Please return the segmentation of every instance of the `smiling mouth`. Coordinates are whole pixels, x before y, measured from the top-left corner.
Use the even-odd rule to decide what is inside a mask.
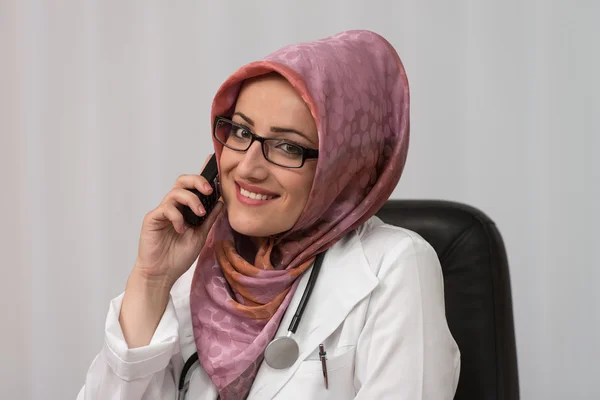
[[[280,196],[274,195],[264,194],[252,192],[249,190],[245,189],[238,184],[236,184],[238,191],[238,196],[240,196],[244,198],[256,201],[266,201],[274,199]]]
[[[274,196],[255,193],[247,190],[243,188],[238,185],[240,194],[245,197],[254,200],[264,200],[262,201],[270,200],[279,196]]]

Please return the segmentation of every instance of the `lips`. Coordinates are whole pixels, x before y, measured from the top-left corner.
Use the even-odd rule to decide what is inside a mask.
[[[277,193],[270,191],[260,187],[244,183],[236,180],[235,182],[239,187],[240,188],[245,190],[245,191],[259,195],[262,195],[272,197],[280,197]]]

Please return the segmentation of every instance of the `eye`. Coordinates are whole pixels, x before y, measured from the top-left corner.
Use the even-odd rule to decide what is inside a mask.
[[[233,126],[232,129],[232,135],[240,139],[247,139],[251,138],[251,133],[246,129],[241,127]]]
[[[281,142],[277,145],[277,149],[285,153],[286,155],[295,157],[300,156],[301,156],[303,152],[301,147],[297,145],[287,142]]]

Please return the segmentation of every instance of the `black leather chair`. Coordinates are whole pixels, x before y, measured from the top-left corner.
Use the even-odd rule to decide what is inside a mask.
[[[507,258],[502,238],[493,221],[480,211],[472,207],[452,202],[425,200],[389,200],[377,214],[384,222],[409,229],[418,233],[433,246],[441,262],[444,277],[446,310],[449,327],[461,351],[461,370],[455,400],[510,400],[519,399],[518,375],[510,283]]]

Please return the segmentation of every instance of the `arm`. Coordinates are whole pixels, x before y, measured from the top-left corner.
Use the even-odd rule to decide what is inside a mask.
[[[176,390],[174,377],[173,364],[169,362],[179,351],[179,322],[170,295],[171,289],[190,268],[203,247],[210,230],[223,207],[223,203],[219,200],[212,211],[200,226],[187,226],[180,207],[187,206],[199,217],[207,214],[198,196],[186,189],[195,189],[203,195],[210,195],[213,190],[205,178],[199,175],[181,175],[158,207],[146,214],[142,223],[136,263],[130,276],[124,296],[113,300],[107,319],[104,347],[89,369],[85,385],[77,399],[152,399],[175,398]],[[180,356],[175,364],[180,368]]]
[[[160,294],[138,287],[130,280],[126,292],[111,302],[105,325],[105,342],[101,351],[96,357],[87,373],[85,385],[79,393],[77,400],[143,399],[143,400],[176,398],[175,375],[171,359],[179,353],[179,323],[172,300],[167,294],[166,299]]]
[[[429,244],[417,235],[411,235],[411,240],[406,240],[384,256],[379,274],[380,286],[373,292],[364,328],[357,345],[355,379],[355,387],[359,388],[356,399],[390,398],[412,400],[431,400],[452,399],[457,386],[460,366],[460,356],[458,348],[448,329],[445,313],[441,267],[436,254]]]

